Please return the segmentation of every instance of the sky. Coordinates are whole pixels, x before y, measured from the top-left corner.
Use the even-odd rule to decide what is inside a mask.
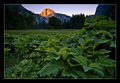
[[[49,8],[55,11],[56,13],[60,13],[65,14],[71,16],[72,16],[72,14],[76,15],[74,14],[80,14],[81,13],[86,15],[95,14],[96,9],[98,5],[99,4],[22,4],[22,6],[31,11],[37,14],[40,14],[43,10],[45,8]]]

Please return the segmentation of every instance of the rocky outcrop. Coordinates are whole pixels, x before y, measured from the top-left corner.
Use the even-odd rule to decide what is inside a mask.
[[[40,13],[41,16],[45,16],[46,17],[51,14],[54,13],[56,13],[51,9],[47,8],[43,8],[45,9]]]
[[[50,17],[54,16],[55,17],[56,17],[61,20],[61,22],[67,21],[70,20],[71,17],[64,14],[56,13],[51,9],[47,8],[43,8],[45,9],[38,15],[42,16],[41,20],[43,17],[47,17],[45,18],[47,19],[44,18],[44,21],[48,23]]]
[[[47,23],[48,23],[48,18],[44,17],[45,16],[41,16],[38,14],[34,14],[35,18],[36,18],[36,22],[37,24],[43,22],[43,21]]]
[[[92,17],[98,15],[104,15],[113,19],[114,21],[115,19],[115,5],[113,4],[99,4],[96,9],[95,15],[91,16]]]
[[[53,13],[47,16],[48,19],[53,16],[61,20],[61,22],[67,21],[65,22],[70,21],[71,17],[67,15],[58,13]]]

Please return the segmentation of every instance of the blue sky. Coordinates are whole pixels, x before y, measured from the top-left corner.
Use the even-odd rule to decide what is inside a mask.
[[[98,5],[99,4],[22,4],[22,6],[31,11],[37,14],[40,14],[43,10],[45,8],[49,8],[53,10],[57,13],[60,13],[65,14],[71,16],[73,15],[71,14],[78,14],[82,13],[86,15],[93,14],[95,14],[96,9]]]

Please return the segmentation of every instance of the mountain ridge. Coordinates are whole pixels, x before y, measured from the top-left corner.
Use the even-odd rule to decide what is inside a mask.
[[[55,17],[61,20],[61,22],[67,21],[70,20],[71,17],[65,14],[57,13],[53,10],[49,8],[44,8],[44,9],[39,15],[44,17],[45,18],[46,16],[46,20],[43,20],[48,23],[50,17],[54,16]]]
[[[53,13],[55,13],[52,9],[48,8],[44,8],[44,9],[39,15],[47,17],[49,15]]]
[[[47,17],[48,19],[53,16],[61,20],[61,22],[68,21],[70,21],[71,17],[65,14],[57,13],[51,13],[53,14],[49,14]]]

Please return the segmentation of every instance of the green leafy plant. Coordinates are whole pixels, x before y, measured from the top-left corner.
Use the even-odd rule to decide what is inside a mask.
[[[75,34],[65,35],[66,34],[61,34],[41,35],[35,35],[21,36],[13,37],[13,42],[9,44],[10,43],[5,43],[5,52],[10,51],[8,52],[14,52],[19,53],[17,54],[23,58],[23,59],[20,63],[15,65],[13,69],[6,69],[5,73],[5,77],[8,78],[76,78],[74,79],[81,78],[100,78],[115,78],[115,71],[116,67],[115,54],[116,43],[115,38],[116,38],[115,21],[109,18],[108,20],[103,17],[105,16],[96,16],[92,19],[93,18],[86,18],[85,21],[85,27],[84,27]],[[10,36],[12,36],[8,34],[5,35],[6,38]]]

